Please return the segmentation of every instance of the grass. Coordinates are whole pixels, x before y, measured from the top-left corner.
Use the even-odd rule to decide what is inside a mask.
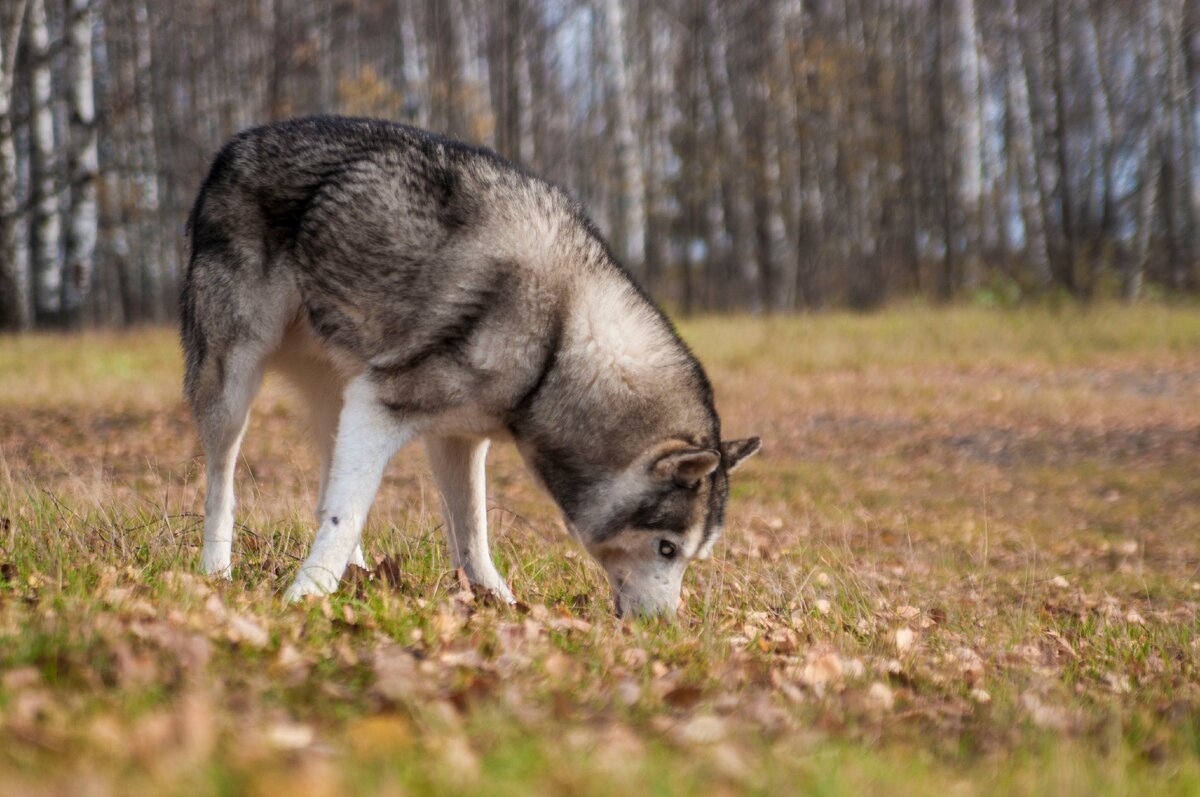
[[[197,575],[203,481],[195,436],[179,397],[179,351],[170,331],[0,339],[0,794],[450,794],[801,793],[821,795],[1200,794],[1200,312],[1191,307],[1107,307],[1016,312],[908,307],[868,316],[693,320],[681,329],[710,369],[729,435],[762,434],[767,448],[735,478],[726,536],[712,561],[693,567],[685,580],[687,615],[677,626],[613,620],[602,574],[564,536],[551,503],[534,489],[509,449],[493,452],[490,481],[493,548],[523,605],[501,608],[462,591],[445,555],[433,484],[416,449],[397,457],[375,507],[364,544],[374,568],[328,599],[292,608],[278,600],[310,538],[315,468],[287,392],[270,383],[256,406],[239,475],[241,531],[231,585]]]

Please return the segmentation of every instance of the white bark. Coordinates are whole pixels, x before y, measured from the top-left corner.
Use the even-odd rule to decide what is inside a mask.
[[[1019,200],[1024,231],[1025,253],[1030,257],[1036,279],[1042,287],[1049,285],[1052,279],[1049,260],[1049,246],[1042,205],[1043,190],[1040,183],[1042,178],[1036,153],[1036,141],[1032,123],[1028,71],[1024,63],[1023,51],[1017,40],[1020,34],[1016,27],[1021,24],[1016,15],[1015,0],[1005,0],[1006,15],[1013,21],[1014,29],[1006,39],[1008,70],[1009,109],[1012,116],[1014,166],[1017,179]]]
[[[671,125],[672,101],[670,68],[672,63],[671,44],[668,36],[669,30],[654,4],[646,4],[636,21],[637,38],[644,39],[646,47],[641,58],[642,107],[640,154],[642,158],[646,220],[646,236],[643,249],[644,281],[647,290],[657,294],[666,259],[667,227],[669,212],[665,182]],[[684,246],[690,250],[693,246],[693,241],[685,241]]]
[[[625,27],[622,0],[601,0],[605,32],[605,43],[603,54],[613,97],[613,117],[616,161],[619,172],[619,227],[614,237],[618,241],[619,251],[627,266],[637,269],[644,260],[646,219],[645,210],[645,180],[633,125],[635,110],[634,97],[629,85],[627,54],[625,48]]]
[[[1137,211],[1131,256],[1123,278],[1122,290],[1123,298],[1128,302],[1135,302],[1140,298],[1148,253],[1156,201],[1159,188],[1159,155],[1156,143],[1160,134],[1155,122],[1148,137],[1143,160],[1137,196]]]
[[[27,41],[31,63],[30,86],[31,117],[30,121],[32,204],[30,235],[34,284],[35,309],[38,319],[57,320],[62,306],[61,224],[59,199],[56,191],[55,170],[56,141],[52,106],[52,85],[50,67],[49,39],[44,0],[31,0],[27,15]]]
[[[29,328],[31,321],[28,310],[28,283],[27,264],[20,255],[20,245],[17,221],[18,209],[16,193],[16,154],[11,113],[11,100],[16,52],[21,33],[25,11],[24,0],[15,0],[14,4],[8,7],[7,15],[0,13],[0,81],[0,328],[19,329]]]
[[[146,317],[158,320],[163,317],[167,309],[164,279],[164,255],[159,227],[160,202],[158,180],[158,162],[155,135],[155,120],[153,107],[152,74],[153,59],[150,24],[146,0],[135,0],[133,11],[135,56],[135,73],[134,77],[136,138],[134,145],[133,180],[136,199],[139,254],[141,262],[141,280],[144,291],[140,312]]]
[[[723,179],[722,187],[724,224],[730,239],[730,259],[734,268],[740,269],[744,285],[753,285],[759,278],[754,259],[749,252],[749,242],[752,220],[745,189],[746,163],[740,142],[743,138],[740,121],[733,102],[723,37],[709,32],[705,67],[710,90],[709,96],[721,152],[728,160],[721,172]],[[718,27],[721,18],[719,2],[713,0],[707,8],[709,29]],[[750,309],[756,311],[762,309],[758,304],[759,294],[753,293],[747,295]]]
[[[797,137],[799,127],[797,102],[800,94],[792,67],[790,50],[792,33],[801,31],[803,9],[801,0],[782,0],[769,33],[774,79],[769,86],[772,106],[778,110],[767,125],[775,125],[775,135],[778,143],[776,157],[779,175],[778,227],[777,238],[782,254],[776,259],[780,270],[778,286],[779,303],[782,308],[794,309],[797,302],[796,292],[799,268],[798,251],[799,212],[802,205],[800,167],[801,143]]]
[[[90,289],[94,272],[98,221],[96,180],[98,172],[98,158],[92,59],[93,0],[70,0],[67,33],[69,96],[71,110],[69,168],[71,188],[67,230],[66,274],[67,280],[64,296],[64,312],[69,316],[77,314]]]
[[[518,161],[523,164],[532,164],[536,156],[534,134],[534,100],[532,92],[533,84],[529,56],[529,37],[523,34],[520,38],[520,51],[517,65],[518,97],[518,127],[519,131],[518,152]],[[531,17],[541,12],[537,9],[532,9],[526,13]]]
[[[1195,125],[1187,95],[1187,84],[1182,55],[1179,48],[1182,38],[1182,4],[1176,0],[1165,0],[1161,7],[1162,50],[1166,57],[1167,117],[1166,122],[1168,154],[1173,174],[1170,199],[1166,212],[1172,215],[1170,279],[1173,287],[1180,289],[1185,287],[1188,274],[1192,269],[1195,249],[1193,236],[1200,214],[1193,186],[1192,163],[1192,152],[1196,145]]]
[[[980,80],[979,43],[974,0],[955,0],[958,53],[958,74],[962,104],[957,116],[959,169],[958,197],[963,215],[966,253],[963,276],[964,287],[971,289],[976,278],[975,269],[971,263],[981,241],[980,228],[983,191],[983,108]]]
[[[411,4],[405,2],[400,12],[401,16],[402,67],[405,89],[405,111],[415,124],[421,127],[428,127],[430,123],[429,115],[430,111],[428,88],[428,73],[427,66],[418,42]]]
[[[487,61],[483,54],[487,51],[482,43],[482,26],[480,22],[481,15],[470,0],[461,0],[459,14],[451,13],[450,17],[456,29],[455,40],[458,49],[457,60],[461,64],[463,83],[460,87],[458,102],[462,104],[462,109],[465,116],[462,134],[470,141],[482,143],[491,135],[494,124],[495,115],[489,104],[489,95],[487,89],[489,78]]]

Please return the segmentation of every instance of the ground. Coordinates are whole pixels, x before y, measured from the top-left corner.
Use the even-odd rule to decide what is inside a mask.
[[[179,396],[180,355],[172,331],[0,339],[0,794],[586,794],[800,793],[825,795],[1200,794],[1200,312],[1194,306],[1005,311],[908,307],[868,316],[694,320],[681,329],[711,371],[728,436],[762,435],[765,451],[735,475],[725,540],[685,577],[685,613],[677,624],[615,620],[602,573],[576,548],[509,448],[493,452],[489,517],[498,561],[522,603],[505,608],[465,590],[447,561],[433,484],[418,450],[403,451],[390,470],[364,538],[368,562],[335,597],[290,607],[279,599],[311,537],[316,468],[288,393],[270,383],[256,406],[239,475],[241,529],[231,584],[198,575],[203,474],[193,428]]]

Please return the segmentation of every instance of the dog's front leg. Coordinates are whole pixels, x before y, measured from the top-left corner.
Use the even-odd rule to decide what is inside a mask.
[[[295,582],[286,592],[285,598],[291,602],[310,594],[328,594],[335,590],[360,539],[364,523],[381,481],[385,467],[397,450],[411,440],[417,432],[415,424],[399,417],[381,403],[370,380],[359,376],[347,385],[334,445],[333,458],[325,491],[321,525],[311,551],[304,563]]]
[[[450,436],[430,436],[425,439],[430,465],[443,497],[448,540],[454,565],[463,569],[471,583],[486,588],[502,600],[512,604],[515,600],[509,588],[493,564],[488,541],[485,477],[485,463],[489,443],[488,439]]]

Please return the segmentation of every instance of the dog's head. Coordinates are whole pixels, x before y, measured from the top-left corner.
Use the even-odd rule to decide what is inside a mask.
[[[659,615],[675,613],[678,608],[683,574],[691,560],[707,558],[722,531],[725,505],[729,494],[729,474],[761,447],[759,437],[725,442],[714,448],[699,447],[680,440],[667,441],[650,449],[590,496],[591,500],[573,525],[584,546],[603,565],[611,584],[617,614]]]

